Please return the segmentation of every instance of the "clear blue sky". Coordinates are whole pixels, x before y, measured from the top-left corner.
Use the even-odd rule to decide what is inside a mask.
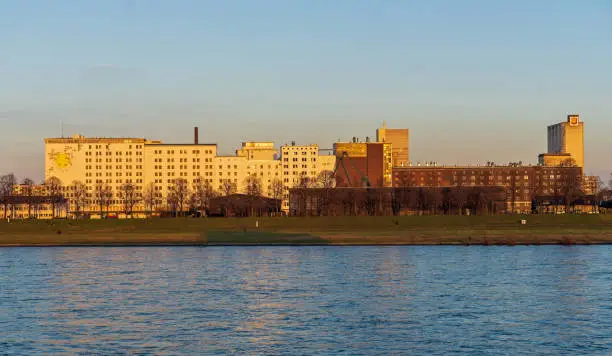
[[[580,113],[585,123],[587,173],[607,175],[612,169],[612,2],[608,0],[477,1],[341,0],[123,1],[0,0],[0,173],[11,171],[41,179],[43,174],[43,137],[60,136],[60,121],[64,121],[65,134],[81,133],[90,136],[133,136],[160,139],[172,143],[192,140],[192,126],[199,125],[201,141],[217,142],[223,152],[230,152],[244,140],[273,140],[280,144],[293,140],[329,147],[338,139],[372,136],[383,120],[391,127],[410,127],[412,161],[435,160],[446,164],[519,161],[534,163],[546,147],[546,125],[564,120],[567,113]]]

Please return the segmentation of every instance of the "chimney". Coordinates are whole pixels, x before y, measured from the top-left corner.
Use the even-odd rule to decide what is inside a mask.
[[[198,127],[194,127],[194,144],[197,145],[199,144],[198,129]]]

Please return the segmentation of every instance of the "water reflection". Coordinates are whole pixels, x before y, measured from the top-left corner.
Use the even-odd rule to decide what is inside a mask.
[[[610,246],[470,247],[296,247],[56,248],[0,248],[0,353],[35,354],[94,352],[102,353],[185,354],[219,353],[242,354],[326,354],[341,350],[346,354],[445,353],[451,352],[511,354],[547,353],[604,354],[612,350],[612,338],[608,332],[612,326],[612,269],[608,262]]]

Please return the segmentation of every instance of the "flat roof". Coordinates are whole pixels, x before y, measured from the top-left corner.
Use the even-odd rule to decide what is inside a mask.
[[[158,140],[148,140],[144,138],[128,137],[88,137],[78,136],[76,137],[66,137],[46,138],[44,139],[45,143],[65,143],[70,142],[81,143],[94,142],[98,143],[102,142],[109,143],[131,143],[125,141],[131,141],[134,143],[162,143]]]
[[[541,156],[571,156],[571,154],[569,153],[542,153],[538,155]]]
[[[185,143],[147,143],[146,146],[217,146],[217,143],[200,143],[196,144],[192,143],[191,144]]]
[[[519,168],[517,169],[526,168],[532,168],[536,167],[547,168],[555,168],[553,169],[562,168],[582,168],[577,166],[559,167],[546,166],[534,164],[532,165],[498,165],[490,166],[482,165],[478,166],[470,165],[459,165],[455,166],[453,165],[421,166],[415,166],[393,167],[393,170],[399,170],[422,169],[510,169]]]

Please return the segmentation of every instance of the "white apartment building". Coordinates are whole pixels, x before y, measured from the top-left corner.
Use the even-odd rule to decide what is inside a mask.
[[[312,185],[315,185],[319,174],[324,171],[334,171],[336,162],[336,155],[321,155],[317,144],[307,145],[293,145],[285,145],[281,146],[281,155],[280,159],[282,166],[283,197],[282,206],[283,210],[288,211],[289,207],[289,189],[298,186],[303,178],[308,178]]]
[[[126,183],[131,183],[141,195],[147,186],[153,186],[158,202],[162,207],[176,179],[185,179],[190,186],[201,180],[209,184],[216,192],[225,193],[228,185],[232,186],[231,192],[246,193],[247,177],[252,176],[260,179],[262,195],[272,197],[272,189],[275,179],[282,183],[284,193],[282,206],[284,210],[288,209],[288,189],[299,184],[301,177],[305,176],[313,180],[324,170],[333,171],[335,166],[335,155],[319,155],[318,145],[299,146],[293,145],[282,145],[280,158],[273,142],[244,142],[234,157],[218,155],[216,144],[198,143],[197,132],[193,144],[165,144],[160,141],[141,138],[91,138],[77,135],[67,138],[45,138],[45,179],[56,176],[63,184],[66,198],[73,198],[71,187],[75,181],[82,182],[86,185],[88,205],[82,209],[87,212],[99,212],[95,191],[97,185],[103,184],[108,186],[113,193],[107,211],[121,211],[123,206],[121,187]],[[134,208],[135,212],[144,211],[144,204],[140,201]]]

